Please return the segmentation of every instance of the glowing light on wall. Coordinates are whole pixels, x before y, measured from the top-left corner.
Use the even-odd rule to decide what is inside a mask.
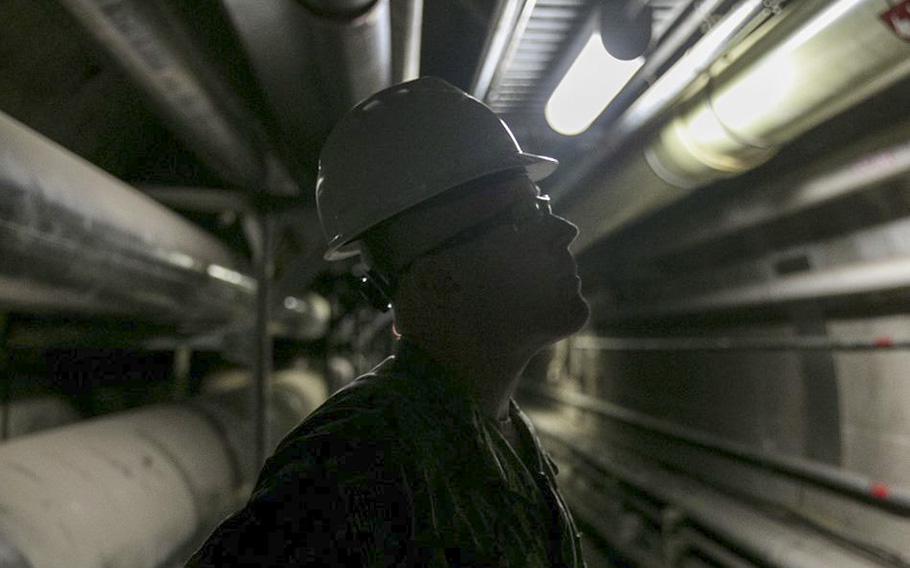
[[[546,105],[545,114],[548,124],[556,131],[565,135],[576,135],[584,132],[603,111],[645,61],[643,57],[627,61],[618,60],[609,55],[602,45],[600,34],[594,33],[551,96]]]

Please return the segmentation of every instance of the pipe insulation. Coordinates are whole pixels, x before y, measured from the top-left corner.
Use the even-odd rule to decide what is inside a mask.
[[[247,389],[237,389],[178,404],[153,406],[13,440],[0,446],[0,564],[18,568],[57,567],[78,568],[148,568],[182,563],[224,516],[241,504],[254,481],[258,466],[254,458],[254,418]],[[326,398],[322,376],[303,371],[276,372],[270,403],[272,440],[278,440]]]
[[[751,35],[694,81],[703,87],[687,101],[677,106],[665,123],[639,145],[618,156],[611,164],[602,164],[574,186],[575,191],[567,196],[566,215],[581,226],[582,232],[574,247],[579,251],[636,218],[676,200],[695,188],[747,171],[769,160],[780,148],[803,133],[910,75],[910,44],[898,36],[882,19],[883,4],[875,0],[811,0],[791,3],[775,21]],[[652,89],[661,89],[660,79]]]

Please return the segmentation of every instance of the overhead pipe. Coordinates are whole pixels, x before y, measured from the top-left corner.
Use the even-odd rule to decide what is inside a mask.
[[[106,50],[136,84],[151,98],[162,117],[176,134],[215,172],[231,183],[252,190],[291,195],[300,191],[287,167],[267,142],[263,127],[226,84],[205,62],[194,42],[191,31],[158,0],[61,0],[62,4]]]
[[[398,83],[415,79],[419,77],[423,8],[423,0],[391,0],[390,6],[392,49],[392,83]]]
[[[422,0],[343,0],[271,0],[267,2],[250,2],[246,0],[225,0],[224,4],[241,39],[257,78],[275,115],[281,117],[280,127],[288,144],[313,168],[322,141],[341,114],[357,102],[391,83],[416,78],[419,70]]]
[[[910,127],[910,121],[904,120],[873,136],[855,141],[841,151],[828,153],[820,160],[784,179],[758,186],[746,195],[725,195],[709,204],[704,220],[690,217],[662,225],[659,234],[636,237],[636,242],[647,238],[647,245],[632,246],[637,252],[627,262],[634,264],[641,263],[642,257],[667,259],[729,237],[788,218],[895,183],[910,174],[910,143],[906,139],[906,133]]]
[[[182,564],[211,529],[246,498],[259,468],[253,458],[254,419],[245,389],[236,389],[178,404],[160,405],[89,421],[0,444],[0,564],[14,568],[65,566],[76,568],[150,568]],[[272,440],[278,440],[323,401],[313,397],[312,383],[322,382],[321,376],[302,371],[277,372],[270,402]]]
[[[688,87],[728,49],[736,37],[745,29],[764,19],[771,13],[761,0],[743,0],[717,24],[705,32],[705,23],[731,4],[731,0],[705,0],[685,12],[647,56],[643,64],[616,96],[590,129],[596,131],[599,123],[610,120],[608,136],[570,168],[560,169],[557,185],[550,189],[551,195],[558,201],[579,187],[601,165],[629,146],[632,139],[667,113],[674,103],[680,100]],[[547,86],[549,90],[554,90],[575,59],[564,58],[555,68]],[[579,42],[570,53],[580,51],[584,43]],[[596,11],[591,14],[591,24],[595,24]],[[699,50],[689,50],[695,43],[699,43]]]
[[[568,200],[565,213],[584,229],[574,247],[579,251],[632,220],[713,181],[747,171],[769,160],[782,146],[813,127],[910,75],[910,45],[881,20],[882,3],[872,0],[809,0],[788,5],[778,17],[779,21],[764,33],[754,33],[745,43],[733,49],[730,62],[722,61],[687,85],[702,82],[702,90],[676,109],[674,115],[642,145],[628,152],[607,169],[603,164],[585,174]],[[634,117],[635,105],[626,113]]]
[[[218,323],[242,312],[243,296],[248,296],[256,284],[240,272],[243,268],[224,245],[184,219],[86,161],[12,119],[0,113],[0,187],[0,255],[3,259],[0,269],[4,283],[0,288],[0,303],[40,311],[61,309],[103,315],[145,316],[154,320]]]
[[[297,0],[307,8],[320,81],[320,86],[331,115],[337,118],[365,98],[390,85],[392,81],[392,49],[390,0]]]
[[[642,319],[672,317],[690,314],[705,314],[731,311],[765,309],[803,302],[842,304],[844,299],[862,296],[877,296],[910,290],[910,257],[902,257],[854,262],[840,266],[782,276],[753,284],[748,284],[690,295],[683,298],[650,301],[645,306],[618,310],[610,315],[611,319]]]
[[[18,122],[0,113],[0,256],[0,305],[34,312],[121,316],[149,322],[179,326],[181,333],[214,333],[225,327],[242,327],[253,320],[257,281],[246,274],[247,269],[222,243],[160,204]],[[324,310],[296,311],[292,318],[325,317]],[[325,327],[300,323],[299,330],[319,330]]]
[[[297,0],[270,0],[266,2],[251,2],[247,0],[223,0],[223,5],[237,34],[255,76],[273,116],[278,117],[277,125],[286,147],[293,149],[300,167],[309,171],[315,171],[321,141],[331,128],[330,118],[323,107],[322,96],[316,87],[317,79],[314,68],[313,51],[307,39],[311,37],[308,10]]]

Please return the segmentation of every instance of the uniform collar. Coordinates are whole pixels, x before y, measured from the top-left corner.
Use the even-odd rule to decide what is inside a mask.
[[[434,360],[426,351],[413,342],[406,339],[400,339],[391,366],[393,372],[398,371],[407,376],[413,387],[432,396],[450,408],[458,408],[471,411],[480,414],[480,407],[473,394],[463,380],[458,377],[452,370]]]

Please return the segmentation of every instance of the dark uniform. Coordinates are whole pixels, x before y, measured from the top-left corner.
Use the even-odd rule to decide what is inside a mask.
[[[248,504],[222,524],[190,561],[188,566],[504,566],[523,567],[584,566],[574,523],[555,486],[555,468],[542,448],[530,422],[513,401],[509,412],[522,442],[517,452],[451,376],[416,347],[403,341],[397,354],[337,393],[285,438],[266,465]]]

